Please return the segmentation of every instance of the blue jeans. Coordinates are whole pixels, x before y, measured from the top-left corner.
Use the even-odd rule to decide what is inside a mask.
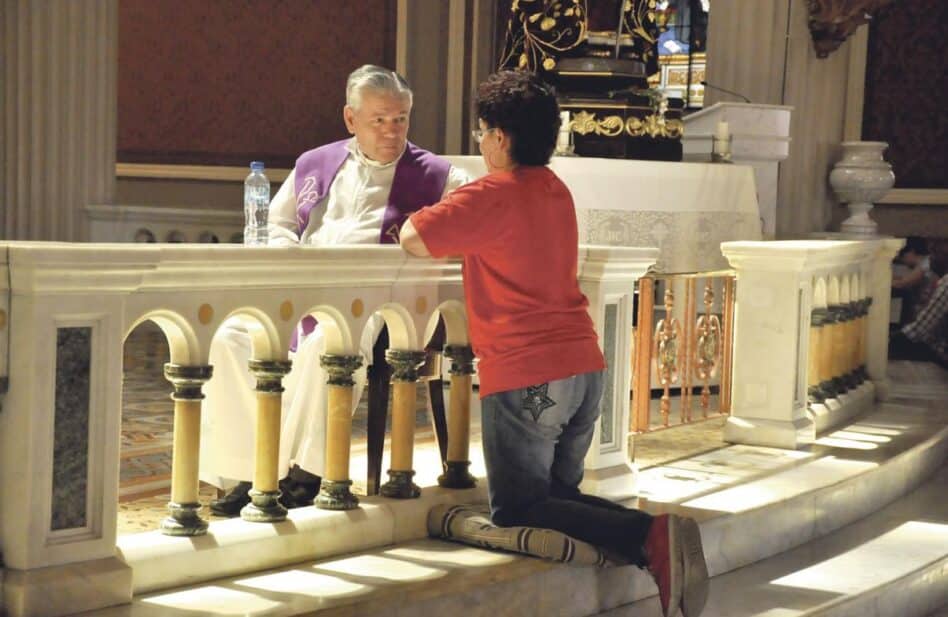
[[[591,442],[600,413],[600,401],[603,389],[603,372],[592,372],[526,388],[490,394],[482,399],[482,431],[492,519],[494,523],[503,526],[521,525],[558,530],[570,536],[612,551],[633,563],[644,565],[643,546],[652,519],[649,515],[579,491],[579,485],[583,476],[583,463]]]

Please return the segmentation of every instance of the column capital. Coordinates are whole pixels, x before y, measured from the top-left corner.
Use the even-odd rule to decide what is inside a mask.
[[[820,327],[830,322],[830,311],[826,308],[814,308],[811,313],[811,326],[816,327]]]
[[[423,364],[425,360],[425,351],[388,349],[385,353],[386,360],[393,370],[392,380],[398,382],[416,382],[418,379],[418,370]]]
[[[249,369],[256,379],[256,385],[255,390],[259,392],[278,393],[283,392],[282,379],[290,370],[293,362],[280,360],[262,360],[250,359],[248,363]]]
[[[330,385],[345,386],[354,386],[354,381],[351,375],[364,364],[361,356],[357,355],[324,354],[320,356],[320,365],[325,369],[328,375],[327,383]]]
[[[204,396],[201,390],[203,384],[211,378],[213,371],[213,367],[209,365],[182,365],[168,363],[164,364],[164,377],[171,382],[174,388],[172,395],[172,400],[202,400]]]
[[[450,373],[453,375],[472,375],[475,373],[473,365],[474,354],[470,345],[453,345],[449,344],[444,347],[444,355],[448,357],[451,361]]]

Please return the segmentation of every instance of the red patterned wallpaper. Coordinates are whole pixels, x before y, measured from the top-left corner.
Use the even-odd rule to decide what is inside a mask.
[[[863,139],[885,141],[891,145],[884,156],[893,166],[898,188],[948,188],[948,112],[948,71],[945,64],[948,57],[948,39],[945,35],[945,26],[948,22],[948,2],[944,0],[903,0],[886,6],[870,24],[863,124]]]
[[[342,120],[345,80],[350,71],[366,62],[394,67],[396,0],[203,0],[194,3],[147,0],[121,0],[119,8],[118,131],[118,161],[140,163],[246,165],[250,160],[264,160],[268,167],[290,167],[300,152],[347,135]]]

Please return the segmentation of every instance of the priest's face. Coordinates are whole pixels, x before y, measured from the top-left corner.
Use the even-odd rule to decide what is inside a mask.
[[[350,134],[354,135],[363,154],[369,158],[380,163],[390,163],[400,156],[406,145],[411,107],[410,98],[396,94],[368,90],[362,93],[360,104],[357,109],[347,105],[344,109],[344,119]]]

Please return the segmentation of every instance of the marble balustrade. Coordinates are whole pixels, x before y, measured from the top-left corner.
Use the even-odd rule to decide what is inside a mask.
[[[794,449],[812,442],[818,433],[864,410],[873,400],[887,398],[886,372],[892,259],[903,243],[902,239],[882,238],[862,241],[826,239],[766,242],[726,242],[720,246],[737,274],[732,385],[732,411],[725,427],[725,441]]]
[[[345,423],[351,395],[351,373],[359,361],[358,341],[370,315],[381,313],[389,330],[389,360],[395,369],[393,408],[413,408],[414,376],[424,345],[442,318],[446,328],[446,354],[452,361],[452,402],[463,408],[472,373],[459,262],[411,258],[396,247],[374,246],[317,248],[168,244],[135,245],[8,242],[0,244],[0,538],[5,567],[22,589],[38,590],[57,568],[91,567],[102,577],[130,582],[128,568],[115,557],[122,388],[122,346],[127,335],[143,320],[155,321],[168,338],[170,355],[165,371],[176,407],[171,514],[162,526],[164,533],[183,536],[207,533],[196,494],[202,384],[215,377],[208,361],[211,340],[223,321],[238,315],[248,327],[252,341],[251,369],[257,380],[258,420],[254,485],[256,509],[247,520],[279,520],[284,514],[274,507],[281,377],[289,369],[288,342],[298,321],[307,314],[315,316],[326,330],[327,350],[322,360],[329,376],[329,466],[330,494],[320,496],[328,507],[356,507],[348,492],[348,446],[352,429]],[[590,303],[590,312],[611,366],[603,415],[587,460],[588,484],[595,486],[599,478],[633,483],[628,463],[629,366],[633,290],[637,279],[656,261],[657,249],[581,246],[578,279]],[[444,485],[466,486],[466,417],[449,419],[449,462]],[[393,443],[394,497],[411,493],[412,437]],[[72,611],[94,608],[69,606]]]

